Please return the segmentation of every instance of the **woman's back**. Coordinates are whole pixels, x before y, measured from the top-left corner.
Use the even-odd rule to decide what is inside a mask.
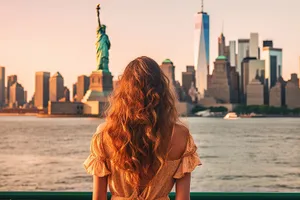
[[[182,199],[188,199],[189,194],[190,176],[189,172],[201,163],[196,153],[196,147],[190,134],[187,128],[181,125],[175,124],[179,121],[176,106],[176,100],[172,86],[160,67],[153,59],[146,57],[139,57],[129,63],[120,79],[118,86],[113,92],[110,101],[110,105],[107,111],[106,119],[106,123],[99,127],[92,140],[91,149],[91,154],[84,164],[88,172],[94,175],[94,188],[93,197],[96,199],[106,199],[107,183],[114,199],[168,199],[168,194],[172,188],[176,179],[176,194],[182,197]]]
[[[118,170],[116,166],[112,163],[110,158],[113,153],[111,142],[112,142],[108,135],[103,134],[102,129],[103,125],[100,125],[93,137],[91,145],[91,154],[85,162],[84,165],[88,173],[100,177],[108,176],[108,183],[110,191],[112,195],[112,200],[140,199],[155,200],[160,200],[169,199],[168,195],[173,187],[176,180],[183,178],[185,174],[193,171],[195,167],[201,164],[200,160],[196,152],[197,147],[195,145],[192,137],[186,127],[182,125],[175,124],[173,132],[167,160],[164,165],[159,171],[155,172],[150,180],[148,178],[142,179],[140,190],[136,190],[128,183],[127,183],[122,170]],[[165,146],[169,144],[161,144]]]

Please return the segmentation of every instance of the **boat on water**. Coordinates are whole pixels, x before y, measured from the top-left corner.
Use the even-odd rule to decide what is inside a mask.
[[[251,113],[249,114],[242,114],[241,113],[240,118],[259,118],[266,117],[266,116],[262,114]]]
[[[227,113],[225,117],[223,119],[233,120],[234,119],[239,119],[239,118],[235,112],[230,112],[228,113]]]
[[[211,116],[211,114],[209,110],[203,110],[205,111],[200,111],[194,114],[197,116],[200,117],[207,117]]]

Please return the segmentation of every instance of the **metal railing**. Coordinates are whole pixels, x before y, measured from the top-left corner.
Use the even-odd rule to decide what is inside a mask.
[[[191,200],[249,200],[289,200],[300,200],[300,193],[233,193],[211,192],[196,192],[191,194]],[[0,192],[0,199],[3,200],[44,200],[64,200],[68,199],[77,200],[92,200],[92,192],[21,192],[17,192]],[[175,193],[170,193],[169,197],[171,200],[175,200]],[[110,193],[108,193],[109,200],[110,198]]]

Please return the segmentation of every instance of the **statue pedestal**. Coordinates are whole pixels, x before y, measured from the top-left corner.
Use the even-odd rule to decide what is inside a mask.
[[[91,75],[90,76],[90,85],[89,89],[82,100],[82,102],[92,101],[107,102],[108,98],[108,97],[111,93],[113,89],[113,77],[109,71],[97,70],[98,71],[93,71]]]

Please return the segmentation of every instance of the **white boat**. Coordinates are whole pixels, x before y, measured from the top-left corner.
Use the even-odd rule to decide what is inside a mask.
[[[239,118],[235,112],[230,112],[223,118],[226,119],[230,119],[228,120],[235,119],[239,119]]]
[[[200,111],[194,114],[197,116],[202,117],[207,117],[211,116],[210,110],[203,110],[205,111]]]

